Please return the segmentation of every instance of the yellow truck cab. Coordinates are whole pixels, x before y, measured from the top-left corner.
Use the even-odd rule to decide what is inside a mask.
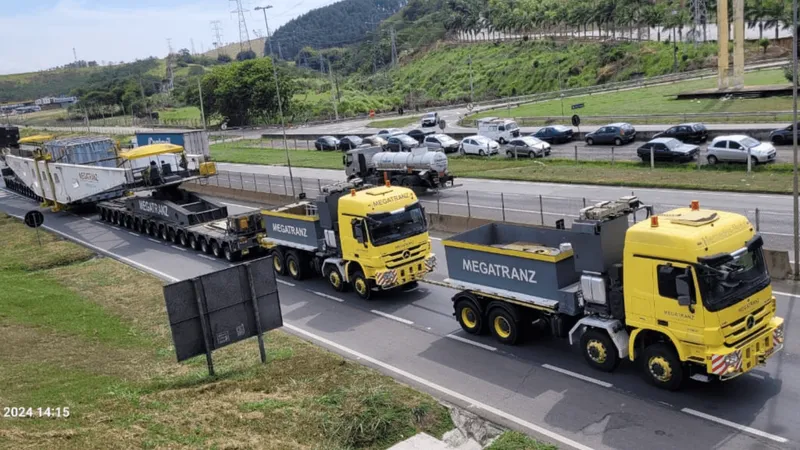
[[[436,258],[432,252],[424,210],[412,189],[388,185],[376,187],[359,187],[345,183],[324,188],[316,201],[303,201],[270,210],[262,210],[266,227],[266,236],[262,238],[262,245],[271,251],[275,270],[280,274],[288,274],[298,280],[313,272],[323,275],[335,290],[342,291],[351,286],[363,299],[369,299],[373,291],[384,290],[415,283],[435,268]]]
[[[479,334],[489,330],[501,343],[514,344],[527,326],[545,326],[554,335],[578,342],[587,364],[599,370],[613,372],[624,358],[638,362],[646,378],[659,388],[678,389],[686,378],[702,381],[733,379],[763,363],[783,347],[783,319],[776,316],[776,304],[762,251],[763,241],[745,217],[733,213],[701,209],[699,203],[654,216],[651,208],[632,196],[583,208],[568,230],[560,220],[555,228],[493,223],[444,239],[449,284],[463,290],[453,297],[454,315],[465,332]],[[647,220],[636,223],[636,211],[646,210]]]

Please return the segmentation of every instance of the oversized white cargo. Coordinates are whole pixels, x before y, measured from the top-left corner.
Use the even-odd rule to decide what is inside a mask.
[[[448,160],[444,152],[430,151],[426,148],[416,148],[409,152],[381,152],[374,155],[372,161],[375,169],[383,171],[405,171],[409,170],[418,171],[433,171],[437,173],[443,173],[447,171],[448,165]]]

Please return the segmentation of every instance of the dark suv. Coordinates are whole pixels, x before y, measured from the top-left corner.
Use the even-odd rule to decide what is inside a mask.
[[[787,144],[791,144],[793,140],[793,126],[789,124],[789,126],[775,130],[770,133],[770,139],[774,145],[778,145]]]
[[[631,142],[635,140],[636,132],[635,128],[631,125],[627,123],[614,123],[601,127],[593,132],[588,133],[586,136],[586,142],[588,145],[601,144],[612,144],[618,146]]]
[[[701,123],[686,123],[674,126],[662,132],[655,135],[654,138],[674,138],[684,142],[700,143],[708,141],[708,132],[705,126]]]

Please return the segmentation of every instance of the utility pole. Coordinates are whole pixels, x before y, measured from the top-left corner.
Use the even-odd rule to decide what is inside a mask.
[[[196,52],[193,39],[190,39],[190,43],[191,53],[192,55],[196,55]]]
[[[279,59],[283,60],[283,57],[282,53],[281,44],[280,42],[277,42],[279,57]]]
[[[201,117],[203,125],[203,129],[205,130],[207,129],[206,124],[206,120],[204,110],[203,98],[202,89],[201,83],[199,78],[197,79],[200,103],[201,111]]]
[[[470,82],[470,103],[474,103],[474,95],[473,76],[473,72],[471,54],[469,54],[468,57],[469,76]]]
[[[253,9],[263,11],[267,36],[270,52],[270,57],[272,61],[273,72],[276,88],[276,94],[277,98],[284,145],[286,157],[293,197],[296,197],[291,162],[289,154],[285,126],[285,121],[282,108],[277,71],[277,65],[273,53],[269,28],[267,19],[266,10],[272,8],[272,5],[262,7],[260,6]]]
[[[73,47],[73,54],[76,68],[78,68],[79,64],[78,63],[78,59],[75,47]]]
[[[320,53],[319,56],[320,64],[320,68],[321,74],[325,75],[325,61],[324,61],[322,53]]]
[[[173,65],[174,53],[173,48],[171,44],[171,38],[167,38],[168,48],[169,52],[167,58],[167,73],[168,85],[167,89],[170,93],[174,85],[174,78]]]
[[[793,274],[796,279],[800,273],[800,205],[798,199],[798,129],[797,125],[798,117],[798,57],[797,53],[798,49],[798,38],[797,34],[798,24],[798,0],[793,0],[793,11],[792,15],[793,21],[793,46],[792,50],[793,70],[792,82],[793,86],[793,174],[793,232],[794,256]]]
[[[393,25],[390,30],[391,36],[391,40],[392,62],[392,66],[395,67],[397,63],[397,56],[396,39],[396,35],[395,30]]]
[[[336,121],[339,119],[338,112],[338,105],[337,107],[338,100],[336,94],[334,83],[334,78],[332,68],[330,61],[328,61],[328,72],[331,84],[331,94],[333,105],[335,116]]]

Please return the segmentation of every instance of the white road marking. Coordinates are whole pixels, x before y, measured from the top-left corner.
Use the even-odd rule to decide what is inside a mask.
[[[758,374],[750,372],[746,374],[749,376],[754,377],[763,380],[767,378],[763,375]]]
[[[399,317],[395,316],[391,314],[385,313],[381,311],[372,309],[371,312],[378,315],[386,318],[392,320],[409,325],[413,325],[414,323],[415,322]]]
[[[451,334],[447,334],[446,337],[475,346],[491,351],[495,351],[498,349],[488,345],[473,341],[469,339],[459,336]]]
[[[129,231],[128,233],[131,235],[139,237],[140,235],[137,233],[136,233]]]
[[[92,219],[88,217],[82,217],[81,215],[81,219],[88,221],[92,221]]]
[[[344,300],[327,294],[316,291],[308,291],[310,292],[321,297],[336,301],[344,304]]]
[[[159,244],[161,244],[161,241],[157,240],[153,238],[148,238],[149,241]]]
[[[431,236],[430,239],[440,241],[442,240],[442,238],[434,237]]]
[[[117,231],[121,231],[121,229],[115,226],[111,226],[111,228]]]
[[[794,294],[783,292],[777,291],[773,291],[773,294],[791,297],[796,298],[800,298],[800,294]]]
[[[759,234],[764,235],[774,235],[779,236],[792,237],[793,235],[794,234],[786,233],[768,232],[760,231]]]
[[[276,279],[277,282],[288,286],[293,286],[291,287],[297,286],[293,283],[292,283],[285,281],[281,279]]]
[[[221,203],[228,206],[232,206],[246,209],[251,210],[256,210],[260,208],[258,208],[252,207],[238,204],[223,202],[219,202]]]
[[[176,249],[180,251],[186,252],[188,250],[186,249],[176,245],[172,245],[169,247]]]
[[[214,261],[218,260],[216,258],[203,254],[198,254],[199,257],[210,260]]]
[[[558,367],[547,364],[543,364],[542,367],[557,372],[601,386],[607,388],[613,387],[613,384],[571,371]]]
[[[775,435],[759,430],[720,418],[698,411],[688,408],[683,408],[681,411],[688,414],[739,430],[754,435],[769,439],[780,443],[784,443],[788,442],[788,439]]]
[[[284,327],[298,334],[357,358],[368,362],[373,365],[378,366],[399,376],[425,386],[447,396],[460,400],[463,404],[471,406],[514,423],[531,431],[541,436],[555,441],[577,450],[593,450],[592,448],[550,430],[527,421],[523,419],[474,399],[465,395],[442,386],[423,378],[334,342],[288,323],[284,323]]]

